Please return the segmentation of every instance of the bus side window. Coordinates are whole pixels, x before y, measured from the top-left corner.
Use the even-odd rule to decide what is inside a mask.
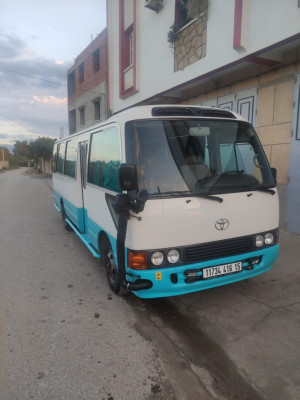
[[[54,174],[57,170],[57,144],[54,144],[53,150],[52,165],[52,172],[54,172]]]
[[[75,140],[71,140],[67,142],[66,147],[65,169],[64,174],[74,178],[76,177],[76,169],[77,149],[77,143]]]
[[[58,143],[57,161],[57,172],[58,172],[62,174],[64,173],[64,169],[65,151],[65,142],[63,142],[59,144]]]
[[[89,183],[117,192],[121,192],[118,179],[118,170],[120,163],[120,141],[119,132],[117,127],[111,127],[99,132],[94,133],[91,138],[91,147],[88,168],[88,183]]]

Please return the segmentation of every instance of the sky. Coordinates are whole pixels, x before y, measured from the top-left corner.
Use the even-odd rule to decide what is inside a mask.
[[[67,71],[73,64],[75,59],[106,26],[106,0],[0,0],[0,146],[6,146],[11,150],[16,140],[33,140],[40,136],[56,137],[68,135],[67,87]]]

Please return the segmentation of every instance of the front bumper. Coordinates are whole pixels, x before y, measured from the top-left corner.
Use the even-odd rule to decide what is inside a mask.
[[[136,296],[143,298],[147,298],[168,297],[190,293],[232,283],[256,276],[270,269],[278,256],[280,245],[276,245],[252,252],[246,253],[224,258],[220,258],[193,264],[157,269],[137,271],[127,269],[127,277],[128,281],[133,282],[137,279],[146,279],[151,281],[154,285],[150,289],[133,292]],[[202,279],[202,269],[215,266],[239,262],[242,261],[242,271],[226,275],[219,276],[208,279]],[[189,270],[193,271],[197,271],[194,281],[187,282],[187,275]],[[255,258],[259,258],[260,262],[251,267],[248,261]]]

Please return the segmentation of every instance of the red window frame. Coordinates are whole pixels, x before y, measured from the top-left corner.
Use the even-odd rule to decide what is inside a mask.
[[[119,40],[120,51],[119,58],[119,71],[120,93],[120,98],[126,97],[136,92],[136,0],[133,0],[133,23],[124,31],[124,0],[119,0],[119,27],[120,25]],[[126,90],[125,87],[124,71],[132,65],[133,71],[133,85]],[[130,65],[130,38],[131,32],[133,35],[132,62]]]

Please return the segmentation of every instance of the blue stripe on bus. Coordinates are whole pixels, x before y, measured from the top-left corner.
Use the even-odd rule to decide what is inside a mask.
[[[98,248],[98,242],[99,232],[102,230],[99,225],[89,218],[88,215],[87,210],[85,210],[85,216],[87,223],[87,234],[94,246]]]
[[[61,198],[63,201],[64,207],[67,215],[70,220],[77,226],[80,232],[83,232],[84,225],[83,208],[79,208],[75,207],[72,203],[62,196],[56,191],[54,191],[55,206],[59,213],[60,211],[61,213]]]
[[[62,198],[68,219],[77,227],[80,232],[79,233],[85,234],[84,237],[87,237],[93,246],[100,252],[98,241],[99,235],[101,231],[105,232],[109,239],[114,253],[115,258],[117,261],[116,242],[116,238],[115,238],[107,232],[102,229],[103,228],[89,218],[88,213],[86,209],[76,207],[70,202],[58,193],[59,192],[54,191],[55,203],[55,207],[59,213],[60,207],[60,201]],[[87,232],[84,231],[84,226],[87,230]],[[86,244],[85,240],[82,242]]]
[[[91,252],[95,258],[100,258],[99,252],[97,251],[96,250],[91,243],[87,235],[83,233],[81,233],[78,229],[69,219],[70,218],[66,218],[66,220],[70,226],[76,234],[82,241]]]
[[[66,199],[64,199],[64,207],[67,215],[70,220],[77,226],[79,226],[79,215],[82,214],[82,209],[80,208],[75,207],[71,202]]]
[[[60,195],[57,191],[53,190],[54,200],[55,198],[55,204],[58,209],[60,209],[60,200],[61,196]]]

